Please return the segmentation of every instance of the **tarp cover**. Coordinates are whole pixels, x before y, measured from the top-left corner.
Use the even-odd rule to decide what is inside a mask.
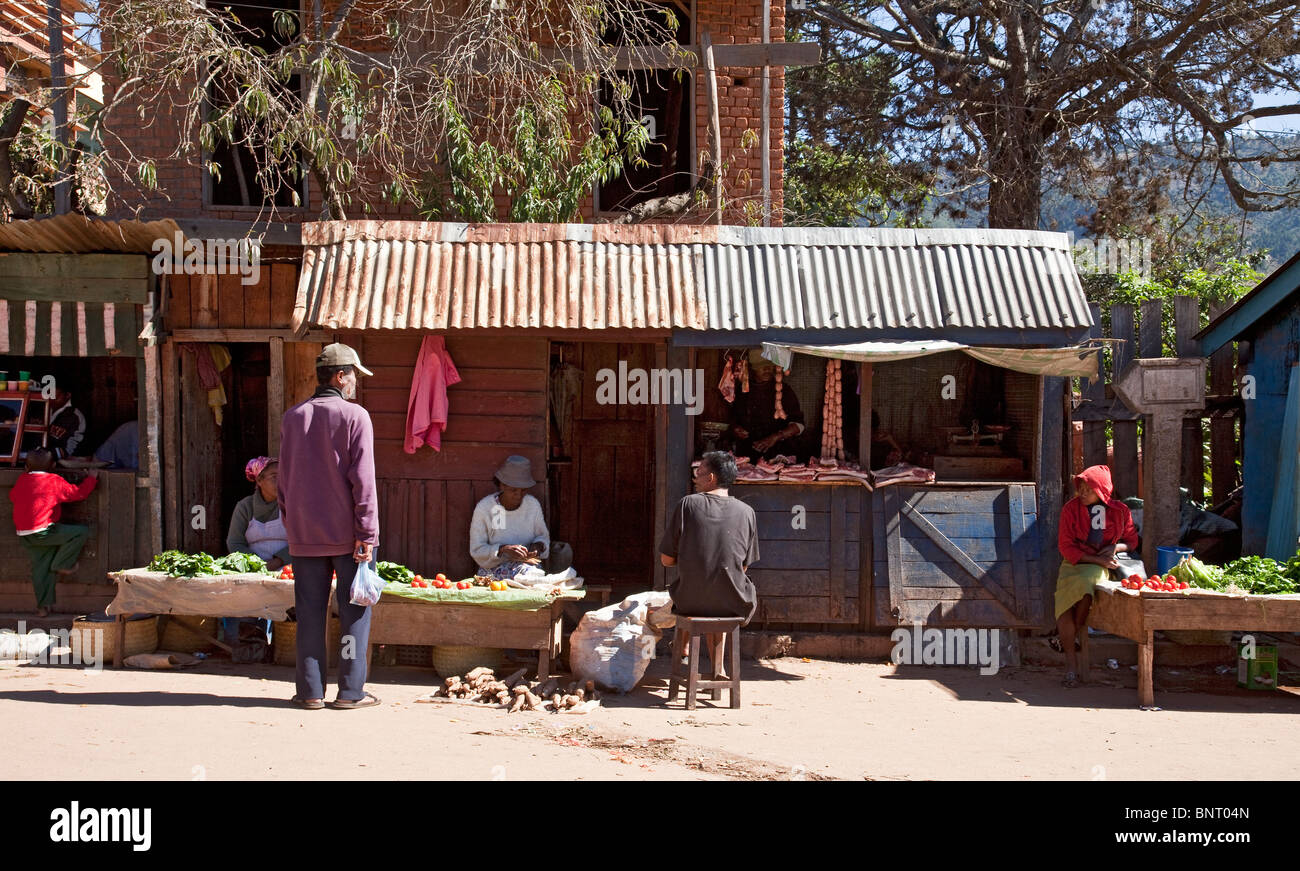
[[[1085,345],[1061,348],[1008,348],[966,345],[946,340],[914,340],[890,342],[867,342],[833,345],[788,344],[763,342],[763,356],[785,369],[789,369],[794,353],[861,362],[890,362],[953,351],[960,351],[991,365],[1031,374],[1066,377],[1084,377],[1094,381],[1098,376],[1098,357],[1101,347]]]
[[[232,574],[207,577],[183,578],[143,569],[132,569],[112,574],[118,585],[117,594],[106,610],[108,614],[167,614],[226,617],[250,617],[283,621],[287,619],[287,609],[294,606],[294,581],[264,574]]]
[[[389,582],[384,589],[384,594],[427,603],[473,605],[509,610],[537,610],[548,606],[556,599],[581,600],[585,595],[585,589],[562,591],[552,587],[545,589],[523,589],[511,588],[501,591],[493,591],[485,587],[477,586],[462,590],[458,589],[446,590],[434,588],[415,588],[399,582]]]

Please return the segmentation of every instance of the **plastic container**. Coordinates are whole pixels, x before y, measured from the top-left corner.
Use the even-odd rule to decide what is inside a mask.
[[[1278,654],[1277,647],[1272,645],[1255,645],[1255,657],[1250,659],[1242,655],[1245,645],[1239,647],[1237,686],[1250,690],[1273,690],[1277,688],[1278,674]]]
[[[1194,550],[1189,548],[1166,546],[1158,546],[1157,551],[1157,573],[1163,576],[1184,559],[1194,556]]]
[[[30,380],[31,371],[25,370],[19,370],[19,381],[26,381]]]

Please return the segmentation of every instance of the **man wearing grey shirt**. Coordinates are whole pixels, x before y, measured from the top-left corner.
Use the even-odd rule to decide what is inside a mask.
[[[755,512],[750,506],[730,496],[727,488],[735,481],[737,473],[734,459],[729,453],[717,451],[704,454],[694,476],[695,493],[685,497],[677,504],[659,546],[663,566],[678,567],[678,578],[668,585],[675,613],[699,617],[742,617],[748,623],[757,609],[757,591],[745,572],[759,557]],[[707,639],[716,675],[721,676],[721,647],[722,635],[709,635]]]

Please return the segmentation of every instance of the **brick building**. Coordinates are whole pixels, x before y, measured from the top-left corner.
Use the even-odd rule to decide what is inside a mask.
[[[726,223],[755,223],[761,221],[763,197],[763,162],[761,152],[763,66],[736,66],[744,59],[729,51],[731,46],[763,43],[763,4],[757,0],[693,0],[672,4],[681,24],[678,40],[699,52],[700,36],[709,32],[717,55],[718,105],[727,202]],[[139,156],[156,158],[159,192],[140,201],[132,191],[113,205],[112,215],[201,221],[211,229],[213,220],[246,223],[265,216],[257,204],[244,205],[231,191],[230,154],[203,154],[203,161],[215,160],[226,168],[219,183],[197,163],[162,160],[183,136],[176,119],[154,117],[135,124],[135,106],[125,102],[117,111],[117,136]],[[629,192],[627,175],[586,196],[581,207],[582,221],[605,221],[622,214],[623,208],[657,193],[674,193],[688,186],[699,169],[699,155],[708,148],[710,116],[704,69],[698,69],[677,86],[667,70],[659,72],[661,88],[651,88],[652,94],[641,95],[659,144],[672,135],[670,166],[632,173],[632,181],[639,189],[655,188],[638,196]],[[784,67],[770,65],[768,128],[770,225],[779,226],[782,211]],[[323,207],[318,187],[308,178],[299,193],[303,206],[280,206],[278,217],[289,224],[320,219]],[[360,202],[349,205],[349,218],[416,218],[411,205],[371,201],[363,216]],[[784,4],[773,0],[768,9],[770,42],[784,42]],[[274,0],[266,6],[238,10],[245,23],[255,27],[261,14],[270,30],[270,7],[285,0]],[[697,214],[674,219],[686,223],[703,219]],[[499,198],[498,207],[504,219],[506,202]],[[105,87],[111,92],[115,84],[110,78]],[[675,115],[678,104],[683,125]],[[664,185],[657,176],[669,177]]]

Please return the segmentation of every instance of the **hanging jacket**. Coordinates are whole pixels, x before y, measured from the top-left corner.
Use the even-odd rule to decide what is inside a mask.
[[[1131,553],[1137,549],[1138,537],[1129,509],[1121,502],[1112,498],[1113,487],[1110,469],[1103,464],[1087,468],[1074,478],[1075,484],[1082,480],[1098,492],[1102,500],[1097,506],[1086,506],[1078,496],[1068,500],[1062,508],[1059,530],[1058,547],[1063,557],[1071,564],[1078,564],[1084,555],[1095,555],[1109,545],[1124,542]],[[1093,511],[1101,506],[1105,506],[1105,526],[1099,546],[1090,544],[1089,538],[1093,528]]]
[[[426,335],[421,345],[410,390],[404,447],[405,453],[412,454],[426,444],[440,451],[442,434],[447,426],[449,411],[447,388],[462,380],[444,344],[444,338],[439,335]]]

